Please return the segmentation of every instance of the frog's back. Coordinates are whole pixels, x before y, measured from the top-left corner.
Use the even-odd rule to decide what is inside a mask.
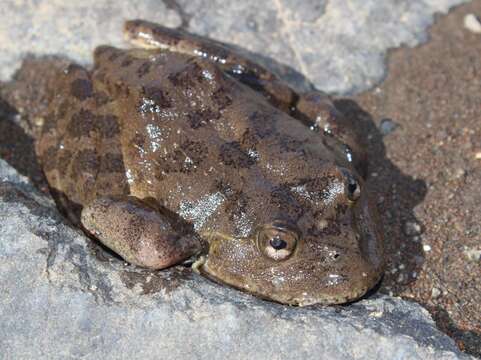
[[[293,187],[312,178],[322,182],[322,164],[334,160],[317,136],[286,114],[270,105],[264,96],[241,84],[218,69],[216,65],[206,60],[176,53],[140,50],[125,51],[109,47],[99,47],[96,52],[96,66],[91,75],[83,69],[75,67],[69,70],[60,81],[59,92],[53,103],[54,113],[39,146],[41,151],[50,184],[76,203],[83,205],[99,196],[106,195],[131,194],[140,198],[154,198],[172,211],[177,212],[200,228],[206,225],[228,232],[247,232],[245,224],[249,212],[255,212],[259,223],[259,207],[266,206],[266,212],[272,212],[279,193],[284,194],[286,185]],[[209,225],[209,215],[226,209],[231,215],[213,217]],[[292,209],[304,209],[306,204],[293,204]],[[237,217],[239,221],[233,222],[232,217]],[[293,197],[291,202],[299,202]]]
[[[95,54],[100,65],[102,57],[109,57],[108,70],[99,65],[93,76],[99,76],[112,94],[120,100],[119,106],[123,111],[122,136],[124,163],[132,195],[143,198],[150,197],[162,201],[163,205],[193,222],[196,229],[204,228],[215,229],[226,233],[246,236],[251,229],[246,224],[262,223],[274,217],[273,209],[285,212],[298,212],[292,216],[300,216],[311,204],[295,198],[284,199],[289,193],[287,189],[314,180],[321,186],[325,164],[334,162],[333,154],[325,148],[319,136],[304,125],[270,104],[264,95],[249,88],[223,72],[213,63],[204,59],[176,53],[139,50],[124,52],[111,48],[102,48]],[[292,205],[279,209],[279,203]]]

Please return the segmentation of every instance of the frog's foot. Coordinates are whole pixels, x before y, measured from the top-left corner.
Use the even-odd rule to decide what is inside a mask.
[[[179,263],[200,252],[202,248],[201,242],[197,236],[167,213],[136,198],[132,197],[113,198],[109,197],[103,197],[93,201],[90,205],[84,208],[81,215],[81,222],[85,229],[96,238],[128,262],[138,266],[153,269],[162,269]]]
[[[126,22],[124,26],[124,33],[127,40],[137,46],[154,49],[166,49],[173,52],[177,52],[203,58],[215,63],[224,71],[250,87],[265,94],[273,104],[287,110],[297,99],[296,93],[273,73],[242,55],[239,51],[226,47],[223,43],[213,40],[200,37],[182,30],[169,28],[153,23],[141,20],[132,20]]]
[[[325,139],[325,144],[338,154],[342,160],[355,167],[358,172],[363,176],[365,176],[367,164],[367,154],[358,134],[354,131],[360,124],[356,124],[351,120],[344,116],[334,105],[328,95],[320,91],[312,91],[300,95],[295,107],[292,112],[292,115],[303,122],[313,130],[321,132]]]

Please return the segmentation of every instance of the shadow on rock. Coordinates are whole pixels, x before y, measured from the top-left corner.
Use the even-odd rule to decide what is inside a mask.
[[[471,355],[481,358],[481,335],[473,331],[466,331],[458,328],[453,321],[446,310],[439,306],[433,307],[427,306],[435,321],[439,329],[454,339],[455,339],[457,346],[463,351]]]
[[[349,99],[340,99],[335,101],[336,107],[352,120],[367,146],[369,163],[368,176],[368,182],[369,188],[377,200],[377,206],[384,229],[385,241],[385,250],[387,262],[387,269],[380,288],[381,292],[396,294],[400,293],[405,287],[416,280],[424,261],[424,256],[420,236],[423,230],[423,225],[416,219],[413,208],[423,200],[427,192],[427,184],[423,181],[404,174],[387,158],[382,133],[376,126],[370,114],[365,111],[355,102]]]
[[[36,187],[46,189],[46,182],[41,171],[40,166],[35,155],[33,139],[27,135],[25,131],[17,124],[15,120],[19,115],[16,109],[0,98],[0,157],[6,161],[21,174],[31,179]]]

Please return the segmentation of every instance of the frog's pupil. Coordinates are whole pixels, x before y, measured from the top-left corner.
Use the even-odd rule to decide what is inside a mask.
[[[270,244],[275,250],[279,250],[283,249],[287,247],[287,243],[278,236],[276,236],[270,240]]]
[[[357,187],[357,183],[355,181],[351,181],[348,185],[348,190],[350,194],[354,194],[355,190],[356,192]]]

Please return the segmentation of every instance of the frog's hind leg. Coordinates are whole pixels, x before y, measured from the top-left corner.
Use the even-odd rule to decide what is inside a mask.
[[[82,210],[81,221],[85,230],[128,262],[138,266],[153,269],[162,269],[179,263],[198,253],[202,250],[202,244],[199,238],[184,224],[167,212],[134,197],[102,197],[95,200]]]
[[[179,29],[172,29],[153,23],[141,20],[134,20],[125,22],[124,31],[126,39],[137,46],[158,49],[164,49],[203,58],[216,63],[224,71],[255,90],[263,92],[273,104],[288,111],[297,100],[297,94],[274,74],[262,66],[248,59],[237,51],[228,48],[220,42],[195,35]]]

